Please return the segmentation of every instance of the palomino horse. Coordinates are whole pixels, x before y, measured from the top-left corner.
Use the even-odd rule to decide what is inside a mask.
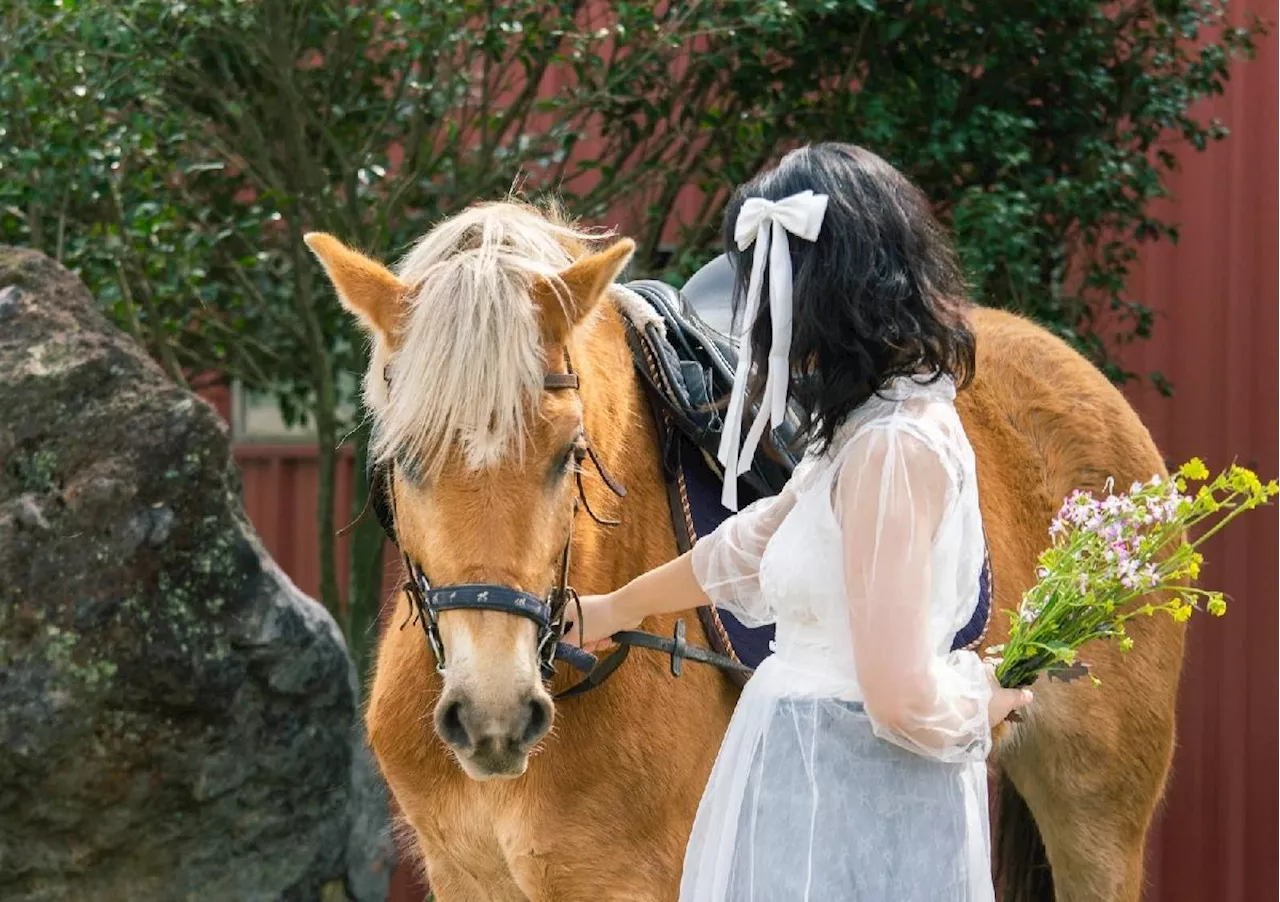
[[[535,601],[556,585],[571,534],[569,582],[584,594],[609,590],[676,554],[651,415],[626,340],[623,313],[609,289],[634,248],[625,238],[603,249],[552,213],[505,201],[471,208],[434,228],[393,272],[324,234],[307,237],[344,303],[373,338],[372,362],[365,385],[378,455],[395,462],[389,490],[401,550],[438,585],[487,584]],[[422,630],[395,628],[415,613],[403,592],[381,639],[367,717],[369,739],[441,902],[676,899],[685,839],[738,691],[720,670],[693,664],[675,679],[662,656],[636,652],[602,688],[555,705],[550,692],[573,680],[565,667],[544,682],[539,625],[506,609],[442,611],[434,627],[448,666],[441,671]],[[1184,632],[1169,618],[1133,623],[1136,647],[1122,660],[1110,644],[1090,650],[1090,661],[1105,685],[1042,683],[1025,722],[1002,727],[995,754],[1003,779],[997,828],[1003,900],[1056,898],[1061,902],[1138,902],[1142,888],[1144,840],[1169,770]],[[1046,331],[1006,312],[974,310],[978,352],[977,379],[957,402],[977,457],[999,611],[1012,610],[1029,584],[1054,511],[1070,491],[1149,478],[1166,470],[1149,434],[1120,393],[1084,359]],[[600,518],[622,521],[609,530],[580,515],[574,474],[589,448],[627,491],[622,499],[592,478],[584,494]],[[1039,854],[1051,863],[1053,890],[1044,871],[1014,859]],[[1001,642],[1005,618],[996,616],[986,644]],[[672,622],[658,619],[645,628],[669,634]]]

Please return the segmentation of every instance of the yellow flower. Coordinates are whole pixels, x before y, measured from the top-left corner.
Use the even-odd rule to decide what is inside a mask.
[[[1257,474],[1248,468],[1233,466],[1231,484],[1240,491],[1252,497],[1260,495],[1265,491]]]
[[[1212,593],[1207,604],[1207,610],[1209,614],[1220,617],[1226,613],[1227,606],[1224,598],[1221,593]]]
[[[1202,556],[1197,552],[1189,561],[1186,568],[1186,574],[1193,580],[1199,579],[1201,561],[1203,560]]]
[[[1209,477],[1209,472],[1202,460],[1196,456],[1184,463],[1177,473],[1183,477],[1194,480],[1203,480]]]
[[[1128,652],[1133,648],[1134,644],[1131,637],[1125,636],[1119,641],[1119,647],[1121,652]]]
[[[1188,621],[1193,611],[1192,605],[1188,604],[1183,604],[1173,610],[1172,615],[1175,621],[1181,623]]]

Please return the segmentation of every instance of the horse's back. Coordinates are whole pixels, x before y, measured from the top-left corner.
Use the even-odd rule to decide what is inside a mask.
[[[1123,488],[1131,481],[1166,474],[1166,466],[1146,426],[1118,388],[1091,363],[1059,337],[1028,319],[998,309],[976,308],[972,313],[977,349],[975,380],[957,401],[982,467],[983,458],[1020,482],[1023,489],[1042,489],[1053,510],[1076,488],[1099,490],[1110,476]]]

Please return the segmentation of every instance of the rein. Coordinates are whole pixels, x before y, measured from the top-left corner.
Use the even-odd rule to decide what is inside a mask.
[[[401,630],[412,621],[421,623],[441,675],[446,671],[446,656],[439,630],[439,614],[451,610],[487,610],[531,620],[538,630],[538,656],[542,677],[549,682],[555,674],[557,662],[563,662],[586,674],[582,680],[554,695],[557,700],[580,695],[603,684],[624,662],[632,645],[658,651],[671,656],[671,674],[680,676],[684,658],[732,671],[750,673],[750,669],[737,660],[697,646],[686,645],[684,623],[678,620],[673,637],[668,638],[637,630],[623,631],[611,637],[618,647],[603,660],[575,645],[561,641],[570,627],[565,618],[570,607],[577,609],[580,632],[583,618],[578,593],[569,584],[574,523],[581,508],[600,526],[615,527],[622,521],[600,518],[591,507],[582,478],[583,466],[589,459],[606,485],[618,498],[626,497],[626,489],[612,477],[584,430],[574,451],[576,488],[570,524],[561,555],[557,580],[545,598],[508,586],[493,584],[458,584],[433,587],[422,568],[400,545],[396,529],[395,499],[392,482],[393,463],[375,464],[370,471],[369,496],[375,514],[387,537],[401,550],[407,579],[402,587],[409,597],[413,613],[401,626]],[[543,385],[544,391],[577,391],[581,383],[566,353],[566,372],[545,374]],[[382,374],[389,388],[391,383],[389,365]]]

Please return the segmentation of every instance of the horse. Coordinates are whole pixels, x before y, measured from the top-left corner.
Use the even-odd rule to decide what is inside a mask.
[[[610,591],[678,553],[659,461],[658,433],[628,346],[628,295],[612,288],[635,250],[632,240],[581,229],[557,210],[508,199],[474,206],[434,226],[393,269],[323,233],[305,237],[340,299],[373,343],[363,391],[374,434],[371,454],[392,466],[384,491],[408,570],[437,586],[489,586],[507,601],[431,611],[426,631],[403,626],[423,613],[412,583],[390,600],[365,715],[368,739],[439,902],[614,902],[675,899],[692,818],[740,690],[720,669],[689,665],[677,679],[661,656],[639,651],[594,691],[555,701],[578,677],[546,653],[546,624],[518,608],[554,595],[558,583],[588,594]],[[1142,891],[1144,842],[1170,769],[1184,633],[1170,618],[1145,618],[1129,627],[1136,646],[1122,658],[1111,643],[1089,649],[1089,662],[1103,684],[1044,682],[1022,722],[998,726],[992,761],[999,800],[993,822],[996,878],[1004,901],[1138,902]],[[1068,493],[1168,474],[1150,434],[1118,390],[1076,351],[1041,327],[1010,313],[978,307],[971,312],[977,347],[976,378],[956,401],[978,462],[981,502],[995,582],[994,616],[984,646],[1002,642],[1007,618],[1029,586],[1053,516]],[[669,634],[677,616],[647,620],[643,629]],[[705,626],[695,618],[691,641],[710,642]]]

